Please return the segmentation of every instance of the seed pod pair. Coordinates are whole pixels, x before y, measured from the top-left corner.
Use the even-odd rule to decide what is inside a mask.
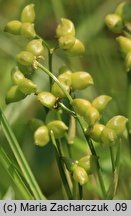
[[[53,131],[55,138],[58,139],[62,137],[63,137],[63,136],[65,132],[68,128],[67,127],[62,121],[56,120],[54,121],[52,121],[47,124],[48,125],[43,125],[37,128],[34,134],[34,138],[36,145],[43,146],[47,145],[50,140],[50,138],[49,134],[52,130]]]
[[[91,174],[93,174],[97,169],[97,164],[98,158],[96,156],[92,155],[87,155],[83,157],[78,161],[78,165],[85,169],[85,170],[89,176],[90,173]]]
[[[88,100],[82,99],[76,98],[78,99],[74,99],[72,104],[75,111],[85,119],[89,125],[93,125],[95,122],[99,120],[100,116],[100,115],[97,109],[94,107],[92,105]]]
[[[105,22],[108,27],[112,32],[117,33],[121,33],[123,29],[123,23],[122,19],[119,15],[115,14],[110,14],[105,17]]]
[[[21,14],[21,22],[17,20],[14,20],[7,23],[5,27],[5,31],[10,33],[13,34],[17,35],[21,35],[33,38],[36,34],[34,28],[34,24],[33,24],[35,17],[34,4],[29,4],[31,5],[27,5],[23,10]]]
[[[20,91],[26,95],[33,93],[36,93],[37,91],[37,85],[33,83],[30,79],[25,78],[25,77],[17,68],[16,70],[12,72],[12,80],[18,87]]]
[[[56,36],[60,39],[58,40],[59,42],[59,47],[62,49],[66,50],[69,54],[74,56],[76,55],[80,55],[84,53],[85,52],[85,48],[82,42],[76,38],[75,37],[75,28],[73,23],[68,19],[63,18],[60,20],[60,24],[57,27],[56,32]]]
[[[110,145],[114,144],[118,137],[121,136],[122,136],[123,133],[125,129],[125,126],[127,122],[127,118],[126,118],[123,116],[114,116],[113,118],[108,121],[104,129],[101,134],[101,136],[102,142],[108,145]]]

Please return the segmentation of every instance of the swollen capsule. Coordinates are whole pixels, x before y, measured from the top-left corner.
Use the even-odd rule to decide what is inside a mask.
[[[25,66],[31,66],[33,63],[35,57],[34,56],[31,52],[26,51],[22,51],[18,54],[17,55],[16,57],[18,62],[19,63]]]
[[[41,126],[38,128],[37,129],[34,134],[34,136],[35,144],[42,147],[48,144],[49,140],[50,140],[48,128],[44,125],[42,126]]]
[[[100,119],[100,115],[97,109],[92,106],[91,107],[90,106],[86,112],[85,112],[84,116],[85,122],[86,120],[89,125],[93,125]]]
[[[97,160],[98,160],[96,156],[92,155],[87,155],[83,157],[78,161],[78,165],[83,168],[84,168],[87,173],[89,174],[93,174],[97,169]]]
[[[59,47],[62,49],[67,50],[71,48],[75,43],[75,39],[76,40],[74,36],[70,35],[66,35],[59,38]]]
[[[86,111],[87,111],[90,106],[91,108],[91,103],[87,100],[79,98],[76,98],[75,100],[74,98],[72,104],[75,111],[77,113],[82,116],[84,116]]]
[[[79,39],[75,39],[75,43],[74,44],[71,48],[67,50],[67,54],[68,53],[72,56],[76,56],[83,55],[85,53],[85,49],[84,45]]]
[[[101,95],[97,97],[93,100],[92,105],[94,107],[100,112],[104,111],[106,107],[112,98],[109,96],[105,95]]]
[[[122,135],[123,131],[124,133],[126,122],[127,124],[128,119],[123,116],[117,115],[119,116],[115,116],[112,118],[107,122],[106,127],[110,128],[110,129],[114,130],[117,136]]]
[[[33,39],[35,40],[31,40],[28,44],[27,43],[26,50],[30,52],[35,56],[39,56],[43,54],[44,48],[42,44],[42,40],[40,39]]]
[[[29,38],[33,38],[37,35],[36,34],[34,27],[34,24],[27,22],[26,23],[22,23],[20,33],[22,35]]]
[[[7,104],[14,102],[20,101],[21,100],[25,98],[27,96],[25,94],[20,91],[17,85],[12,86],[8,91],[5,99],[5,100]]]
[[[131,52],[129,52],[126,57],[125,62],[126,67],[127,71],[127,72],[131,71]]]
[[[68,35],[75,36],[75,28],[73,22],[68,19],[62,18],[61,17],[60,24],[57,26],[56,31],[56,36],[59,38],[63,36]]]
[[[32,93],[36,93],[37,91],[37,85],[33,83],[30,79],[25,78],[20,81],[22,82],[19,82],[18,86],[21,92],[22,92],[27,95],[28,95]]]
[[[81,186],[87,183],[88,181],[88,176],[84,168],[80,167],[81,166],[76,166],[73,172],[73,176],[74,180],[80,184]]]
[[[123,29],[123,25],[122,18],[116,14],[110,14],[105,17],[105,22],[108,27],[112,32],[117,33],[121,33]]]
[[[40,92],[37,97],[37,98],[40,102],[41,104],[48,108],[53,108],[55,105],[56,101],[56,97],[52,94],[49,92]]]
[[[47,126],[49,130],[49,131],[53,131],[55,138],[59,138],[63,137],[65,133],[68,129],[68,128],[62,121],[56,120],[54,121],[52,121],[47,124]]]
[[[119,44],[121,50],[124,55],[128,54],[128,52],[131,52],[131,39],[128,38],[123,36],[120,36],[116,38],[116,39]]]
[[[96,123],[96,124],[93,125],[93,127],[90,132],[90,136],[93,140],[97,142],[101,142],[101,136],[103,129],[104,131],[105,126],[101,124]]]
[[[20,33],[22,23],[21,22],[17,20],[13,20],[13,21],[8,22],[5,27],[4,31],[15,35],[19,35]]]
[[[86,88],[91,85],[93,85],[93,80],[90,74],[86,72],[80,71],[81,72],[76,72],[72,73],[71,81],[72,89],[75,90],[81,90]]]
[[[22,11],[21,16],[21,20],[23,23],[26,22],[33,23],[35,21],[35,17],[34,4],[30,4],[26,6]]]
[[[117,136],[114,130],[110,128],[107,127],[106,126],[102,132],[101,137],[102,142],[107,145],[113,145],[117,139]]]
[[[11,75],[12,81],[15,82],[13,83],[17,85],[25,78],[22,72],[18,69],[15,69],[17,70],[13,70],[11,73]]]

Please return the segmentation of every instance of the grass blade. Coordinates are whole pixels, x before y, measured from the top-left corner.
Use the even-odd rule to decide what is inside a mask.
[[[29,185],[34,197],[34,199],[41,200],[42,200],[46,199],[44,195],[42,193],[32,172],[28,164],[22,151],[14,134],[2,110],[0,110],[1,119],[1,123],[4,133],[6,137],[14,155],[16,159],[23,174],[23,176],[26,180]]]
[[[32,198],[32,196],[25,184],[22,179],[19,173],[16,169],[13,163],[12,161],[11,163],[11,161],[2,147],[0,145],[0,161],[2,165],[3,165],[5,169],[8,173],[9,174],[13,181],[16,185],[20,192],[23,196],[23,198],[27,200],[31,200]]]

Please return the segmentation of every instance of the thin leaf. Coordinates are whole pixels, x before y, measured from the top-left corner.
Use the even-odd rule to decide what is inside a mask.
[[[43,195],[35,178],[28,164],[22,151],[14,134],[7,120],[2,111],[3,110],[0,110],[1,114],[1,124],[5,135],[11,148],[14,155],[16,159],[23,174],[23,176],[26,180],[29,185],[35,199],[41,200],[46,199],[44,195]]]
[[[32,198],[32,196],[27,187],[23,181],[19,173],[12,162],[11,161],[2,147],[0,145],[0,161],[2,165],[3,165],[5,169],[8,173],[12,179],[18,189],[23,196],[24,199],[31,200]]]
[[[12,187],[9,187],[8,189],[2,198],[2,200],[11,200],[15,199],[15,193]]]

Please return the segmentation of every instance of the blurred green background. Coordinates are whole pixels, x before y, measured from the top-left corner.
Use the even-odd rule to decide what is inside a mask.
[[[6,106],[5,101],[4,101],[6,92],[11,85],[11,80],[10,75],[11,69],[16,65],[15,56],[24,46],[27,41],[25,38],[11,35],[3,32],[4,26],[8,21],[19,18],[22,8],[29,3],[35,3],[36,19],[35,25],[37,33],[50,43],[52,47],[56,45],[55,34],[56,26],[61,17],[66,17],[72,20],[76,27],[77,37],[83,41],[86,48],[86,52],[84,56],[79,58],[66,56],[63,52],[57,51],[53,59],[53,70],[57,75],[59,66],[65,63],[75,71],[79,70],[88,71],[93,77],[95,84],[95,86],[76,93],[81,97],[91,99],[100,94],[106,94],[112,96],[113,99],[103,117],[102,121],[105,122],[111,117],[118,114],[126,116],[127,108],[127,78],[122,58],[115,40],[115,36],[109,32],[104,23],[104,19],[105,15],[113,11],[117,5],[122,0],[36,0],[28,1],[26,0],[0,0],[0,106],[4,109],[6,116],[12,127],[19,142],[30,165],[45,195],[50,199],[62,199],[62,192],[59,175],[53,151],[50,144],[42,149],[34,146],[33,135],[29,127],[29,120],[33,117],[38,117],[44,120],[45,118],[45,110],[39,105],[34,96],[28,96],[25,100]],[[130,149],[126,139],[122,147],[121,163],[122,163],[118,190],[115,199],[131,199],[131,174]],[[11,184],[16,194],[16,199],[22,199],[12,181],[0,163],[0,171],[1,175],[0,182],[0,196],[2,197]],[[76,159],[80,157],[87,148],[81,140],[82,136],[80,133],[75,145],[72,150]],[[40,72],[32,78],[41,87],[39,88],[48,90],[48,78]],[[96,199],[100,197],[95,192],[95,188],[89,183],[85,189],[85,199]],[[105,169],[105,173],[109,178],[110,172],[110,165],[111,165],[107,159],[107,152],[102,153],[102,155],[98,145],[97,149],[100,154],[102,162],[106,164]],[[7,142],[1,130],[0,133],[0,143],[9,154],[12,159],[13,156],[8,147]],[[45,64],[48,62],[45,59]]]

